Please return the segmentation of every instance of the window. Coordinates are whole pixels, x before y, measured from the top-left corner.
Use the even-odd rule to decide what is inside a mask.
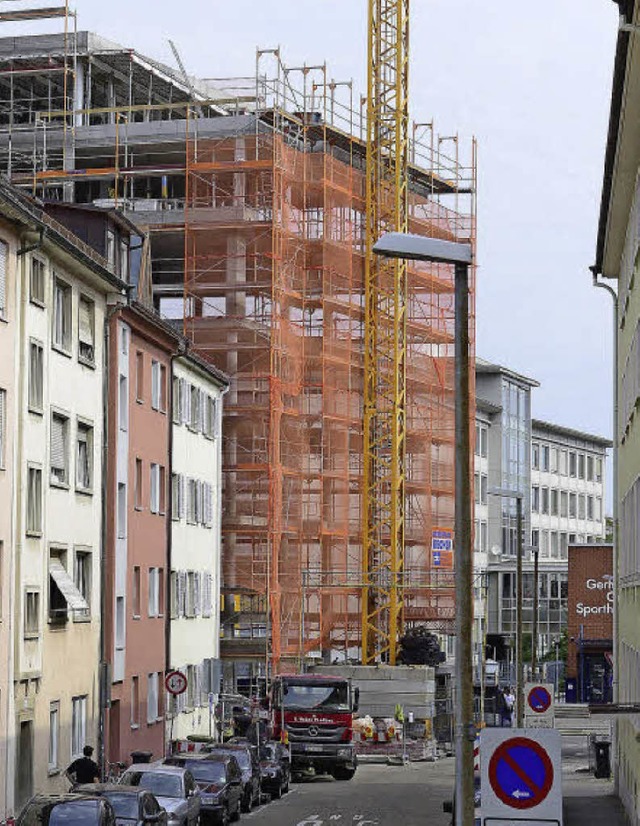
[[[75,554],[74,573],[74,582],[76,587],[90,608],[91,602],[92,568],[92,554],[90,550],[76,550]],[[86,611],[81,614],[81,618],[87,618],[90,611]],[[73,618],[79,618],[76,612]]]
[[[480,481],[480,503],[486,506],[487,502],[487,485],[488,479],[486,474],[481,474]],[[208,519],[206,514],[203,514],[203,522],[207,523]]]
[[[586,497],[586,518],[593,521],[594,509],[594,497],[590,495]]]
[[[565,491],[560,491],[560,516],[566,518],[568,515],[568,493]]]
[[[147,700],[147,722],[150,724],[156,722],[159,716],[159,698],[158,694],[159,684],[159,673],[148,673]]]
[[[82,751],[86,742],[86,721],[87,695],[72,698],[72,726],[71,749],[71,755],[72,759],[82,756]]]
[[[6,390],[0,388],[0,469],[5,469],[5,454],[7,410],[6,395]]]
[[[128,428],[128,396],[127,377],[121,374],[119,377],[119,429],[126,432]]]
[[[69,420],[66,416],[53,412],[51,420],[50,457],[50,481],[52,485],[67,486],[69,483],[68,451],[69,437]]]
[[[127,326],[122,325],[120,329],[120,344],[121,352],[124,356],[128,355],[129,345],[129,330]]]
[[[205,408],[204,425],[204,429],[205,435],[209,438],[215,438],[218,426],[218,407],[216,398],[205,396],[204,399]],[[485,433],[485,451],[486,449],[486,429],[481,428],[481,433],[480,437],[482,441],[482,434]],[[482,446],[482,442],[480,443],[480,450]]]
[[[185,616],[193,618],[196,614],[195,605],[195,598],[196,596],[195,591],[196,587],[195,582],[195,572],[191,571],[187,573],[187,584],[185,598]]]
[[[25,593],[24,618],[24,637],[28,639],[38,637],[40,630],[40,591],[27,589]]]
[[[92,300],[83,295],[80,295],[78,305],[78,355],[79,359],[87,363],[94,364],[95,360],[95,306]]]
[[[578,497],[578,519],[585,519],[586,512],[585,495],[581,493]]]
[[[595,502],[595,521],[602,521],[602,500],[600,497],[596,497]]]
[[[559,454],[559,471],[560,475],[567,476],[568,472],[568,454],[566,450],[561,450]]]
[[[553,517],[558,515],[558,489],[550,489],[550,513]]]
[[[144,398],[144,355],[142,351],[137,351],[136,356],[136,400],[139,402],[143,402]]]
[[[131,710],[130,723],[132,728],[137,728],[139,725],[139,676],[133,676],[131,686]]]
[[[124,596],[117,596],[116,599],[115,634],[115,646],[116,650],[122,650],[125,646],[125,630],[126,626],[125,609],[125,600]]]
[[[540,470],[547,472],[549,471],[549,445],[541,445],[540,452]]]
[[[190,425],[191,429],[198,430],[200,422],[200,393],[197,387],[191,385]]]
[[[83,491],[91,491],[93,487],[93,427],[83,422],[78,422],[77,427],[76,477],[76,487]]]
[[[553,559],[559,559],[559,539],[558,534],[555,530],[550,533],[550,557]]]
[[[544,530],[540,532],[540,556],[543,558],[547,558],[549,554],[549,531]]]
[[[564,560],[568,559],[568,537],[566,533],[560,533],[560,558]]]
[[[43,409],[44,358],[44,353],[42,344],[36,341],[31,340],[29,346],[29,373],[28,396],[28,404],[29,410],[33,412],[42,413]]]
[[[554,447],[550,448],[550,465],[549,469],[551,473],[558,473],[558,449]]]
[[[585,454],[581,453],[578,456],[578,479],[585,479]]]
[[[48,765],[49,773],[58,769],[59,757],[59,701],[50,703],[49,724],[49,742]]]
[[[135,497],[135,510],[143,510],[143,464],[141,458],[136,458],[135,463],[135,489],[134,493]]]
[[[182,423],[181,412],[180,380],[176,377],[174,377],[172,383],[172,414],[173,422],[178,425]]]
[[[165,468],[155,463],[151,463],[150,470],[150,509],[152,513],[161,514],[165,512]]]
[[[127,488],[125,483],[118,483],[117,492],[117,536],[120,540],[126,538],[127,524]]]
[[[5,242],[0,242],[0,318],[6,318],[6,274],[7,268],[8,246]]]
[[[179,521],[181,517],[180,495],[181,493],[181,477],[177,474],[172,474],[171,506],[172,519],[175,521]]]
[[[531,508],[532,512],[537,513],[540,509],[540,491],[539,486],[534,485],[531,490],[532,494]]]
[[[595,461],[595,482],[602,482],[602,475],[603,465],[601,457],[597,457]]]
[[[158,612],[158,616],[161,617],[164,615],[164,608],[165,604],[164,599],[164,591],[165,587],[164,578],[164,568],[158,568],[157,578],[158,582],[158,598],[157,602]]]
[[[588,455],[586,461],[586,469],[587,481],[593,481],[594,477],[594,459],[592,455]]]
[[[575,478],[577,474],[577,457],[575,452],[571,451],[569,453],[569,477]]]
[[[120,240],[120,276],[123,281],[128,282],[129,278],[129,246],[125,240]]]
[[[539,530],[535,529],[532,529],[531,534],[531,543],[533,547],[539,548]]]
[[[58,349],[70,354],[71,346],[72,320],[72,293],[71,286],[58,278],[55,278],[53,295],[54,299],[53,305],[53,346]]]
[[[26,514],[26,532],[29,534],[37,534],[41,533],[42,527],[42,472],[41,468],[29,465],[27,469],[27,491]]]
[[[576,518],[577,514],[577,497],[575,493],[569,493],[569,518]]]
[[[32,256],[30,263],[30,301],[35,304],[42,307],[45,303],[45,265],[42,260]]]
[[[134,566],[133,571],[133,614],[134,618],[140,618],[141,594],[141,570],[139,566]]]
[[[152,364],[151,377],[152,381],[151,388],[152,392],[151,399],[151,405],[153,410],[158,410],[160,405],[160,363],[152,359]]]
[[[116,266],[116,239],[114,231],[108,228],[107,233],[107,254],[106,256],[109,268],[115,272]]]
[[[549,489],[545,487],[541,487],[541,505],[540,509],[542,514],[549,514]]]
[[[160,614],[160,584],[159,569],[154,567],[149,569],[148,590],[148,617],[158,617]]]
[[[65,626],[67,622],[69,609],[67,599],[58,583],[62,574],[66,578],[66,549],[51,548],[49,554],[49,570],[48,613],[48,623],[52,626]],[[54,575],[54,567],[60,572]]]
[[[477,471],[474,475],[474,500],[476,504],[480,504],[480,475]]]
[[[540,449],[539,444],[534,442],[532,445],[532,460],[531,458],[532,469],[539,469],[540,463]]]
[[[166,412],[166,401],[167,403],[166,394],[166,365],[160,365],[159,392],[160,412]]]

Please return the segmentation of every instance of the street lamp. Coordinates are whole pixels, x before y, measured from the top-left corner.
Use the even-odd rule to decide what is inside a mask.
[[[522,611],[523,603],[522,580],[523,526],[523,492],[502,488],[488,488],[488,494],[510,499],[516,499],[517,516],[516,523],[517,536],[516,581],[516,724],[518,728],[522,728],[524,719],[524,691],[523,668],[523,616]]]
[[[455,268],[455,324],[454,333],[455,355],[455,509],[456,585],[455,589],[456,609],[455,627],[456,641],[455,749],[456,761],[455,800],[455,826],[474,826],[474,773],[473,746],[474,740],[472,638],[473,614],[472,605],[471,492],[470,393],[469,370],[469,267],[472,262],[472,245],[404,233],[390,232],[383,235],[373,246],[373,253],[390,257],[453,264]]]

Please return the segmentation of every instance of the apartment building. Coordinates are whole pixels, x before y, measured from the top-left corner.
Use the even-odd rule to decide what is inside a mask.
[[[180,669],[187,678],[187,691],[175,698],[167,710],[170,721],[167,736],[179,740],[191,734],[210,734],[213,722],[209,694],[218,694],[220,686],[220,626],[222,423],[222,396],[229,386],[226,377],[214,368],[194,355],[178,356],[173,363],[172,385],[173,390],[172,474],[171,479],[172,503],[170,660],[170,667]]]
[[[110,703],[105,718],[105,755],[107,762],[130,761],[133,751],[150,752],[156,760],[164,754],[164,677],[168,644],[167,585],[170,533],[170,508],[169,491],[171,420],[171,360],[182,340],[176,332],[143,305],[134,302],[117,310],[110,319],[109,334],[110,383],[108,399],[110,460],[107,477],[107,548],[105,578],[104,635],[104,657],[110,673]]]
[[[617,406],[614,435],[617,452],[617,492],[614,515],[614,529],[618,529],[617,546],[614,550],[614,584],[615,598],[613,663],[614,667],[613,702],[637,702],[640,679],[640,629],[638,599],[640,583],[640,524],[637,517],[640,498],[640,428],[637,412],[640,399],[640,287],[638,279],[640,240],[640,186],[638,176],[640,165],[640,137],[637,126],[640,115],[640,100],[635,92],[640,78],[640,53],[636,34],[620,27],[617,39],[595,261],[592,271],[596,282],[601,277],[614,295]],[[640,745],[636,715],[616,719],[615,754],[612,761],[616,768],[615,781],[631,826],[640,824],[638,793],[640,786]],[[636,0],[617,0],[622,22],[640,26],[640,2]],[[608,323],[598,334],[609,335]],[[604,290],[600,293],[608,305]]]
[[[7,385],[7,365],[15,376],[12,403],[6,405],[3,485],[11,473],[13,494],[3,498],[3,583],[9,638],[3,645],[5,689],[2,700],[5,721],[3,811],[10,815],[35,791],[65,791],[64,770],[87,743],[97,743],[99,711],[100,594],[102,441],[103,433],[104,332],[107,304],[123,300],[124,284],[110,268],[107,261],[48,216],[39,205],[0,182],[0,211],[19,232],[20,248],[7,235],[3,273],[5,288],[0,295],[8,328],[13,329],[8,358],[2,358],[3,383]],[[11,532],[6,543],[6,499],[10,502]]]

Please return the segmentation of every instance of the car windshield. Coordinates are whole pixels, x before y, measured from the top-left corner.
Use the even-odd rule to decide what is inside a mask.
[[[18,822],[23,826],[82,826],[86,824],[98,826],[100,822],[100,803],[96,800],[78,800],[55,804],[47,804],[33,803],[25,811]]]
[[[348,684],[332,685],[292,685],[285,682],[286,692],[284,699],[284,709],[322,709],[338,711],[350,711]]]
[[[112,805],[115,811],[116,817],[121,818],[138,820],[138,795],[133,793],[127,793],[111,792],[104,795]]]
[[[181,777],[167,773],[147,771],[148,772],[133,771],[125,773],[121,781],[124,785],[132,785],[147,789],[157,796],[180,798],[184,797],[182,789],[182,784]]]
[[[201,761],[195,761],[189,762],[187,766],[197,783],[220,784],[224,784],[226,780],[226,772],[225,763],[206,760]]]

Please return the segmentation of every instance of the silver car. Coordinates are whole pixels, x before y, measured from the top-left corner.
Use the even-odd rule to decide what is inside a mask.
[[[137,786],[152,792],[161,807],[167,811],[167,826],[196,826],[199,821],[201,801],[197,785],[190,771],[186,769],[173,766],[166,766],[155,764],[132,764],[122,776],[119,781],[122,785]]]

